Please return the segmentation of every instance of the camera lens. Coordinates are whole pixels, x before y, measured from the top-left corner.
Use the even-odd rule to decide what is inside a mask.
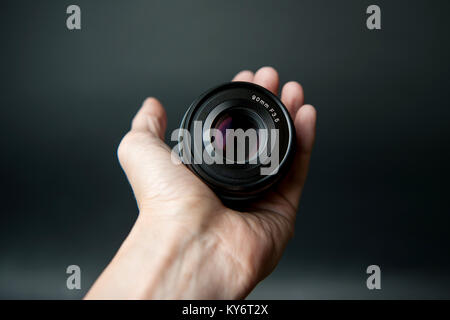
[[[262,87],[248,82],[230,82],[209,90],[196,99],[188,109],[182,121],[178,137],[179,154],[183,163],[213,189],[219,197],[227,201],[249,200],[260,196],[277,182],[288,170],[295,152],[295,130],[287,110],[278,97]]]

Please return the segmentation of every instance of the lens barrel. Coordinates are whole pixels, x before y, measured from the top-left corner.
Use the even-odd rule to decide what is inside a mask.
[[[250,200],[260,196],[286,174],[291,164],[295,151],[295,129],[289,114],[286,108],[277,96],[261,86],[246,82],[230,82],[211,89],[204,93],[193,102],[187,111],[182,121],[178,138],[179,155],[184,164],[212,188],[219,197],[226,201]]]

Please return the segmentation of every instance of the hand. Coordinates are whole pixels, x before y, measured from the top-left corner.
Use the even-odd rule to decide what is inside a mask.
[[[306,177],[315,135],[316,111],[311,105],[304,105],[303,88],[296,82],[289,82],[282,88],[281,97],[295,123],[298,144],[296,156],[290,172],[278,186],[262,199],[252,203],[247,212],[239,212],[226,207],[205,184],[183,165],[176,165],[171,160],[171,149],[163,142],[166,125],[166,114],[160,102],[153,98],[148,98],[133,120],[131,130],[123,139],[118,149],[119,160],[132,187],[140,212],[134,227],[113,260],[85,297],[94,299],[123,298],[138,299],[145,298],[168,299],[172,298],[195,299],[227,299],[244,298],[256,285],[272,271],[280,259],[288,241],[293,235],[297,209]],[[273,68],[263,67],[256,72],[242,71],[235,76],[234,81],[246,81],[256,83],[278,95],[279,76]]]

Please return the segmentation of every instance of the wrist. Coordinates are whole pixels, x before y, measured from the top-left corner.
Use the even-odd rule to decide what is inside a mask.
[[[225,247],[218,231],[220,227],[216,222],[217,217],[227,215],[215,211],[207,213],[199,211],[183,209],[176,212],[166,212],[165,216],[160,209],[156,212],[150,211],[141,212],[130,233],[112,261],[88,293],[85,299],[229,299],[244,298],[254,286],[241,267],[236,268],[236,256]]]
[[[228,299],[243,298],[252,287],[247,276],[231,267],[235,264],[230,262],[230,253],[225,251],[221,238],[215,230],[217,213],[195,211],[191,209],[176,213],[169,213],[165,217],[149,211],[141,213],[124,247],[125,255],[132,251],[147,271],[144,282],[146,286],[146,298],[159,299]],[[175,219],[167,218],[170,214],[176,214]]]

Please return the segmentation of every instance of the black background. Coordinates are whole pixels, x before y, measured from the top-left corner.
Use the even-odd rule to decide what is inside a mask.
[[[162,101],[168,113],[168,133],[176,128],[190,102],[206,89],[229,80],[241,69],[255,70],[264,65],[272,65],[279,71],[282,83],[296,79],[304,86],[306,101],[318,109],[318,127],[316,145],[297,221],[296,233],[277,269],[255,289],[249,298],[450,298],[450,251],[448,185],[450,156],[449,93],[449,1],[196,1],[2,1],[0,5],[1,125],[1,151],[0,298],[81,298],[111,259],[131,227],[137,215],[136,205],[127,181],[117,161],[116,148],[144,98],[153,95]],[[71,4],[80,5],[82,14],[82,30],[70,32],[66,27],[66,7]],[[366,267],[372,264],[380,265],[382,273],[382,290],[370,292],[366,287]],[[366,8],[371,4],[380,5],[382,14],[382,31],[369,31],[366,27]],[[82,290],[67,290],[65,268],[71,264],[80,265],[82,272]]]

